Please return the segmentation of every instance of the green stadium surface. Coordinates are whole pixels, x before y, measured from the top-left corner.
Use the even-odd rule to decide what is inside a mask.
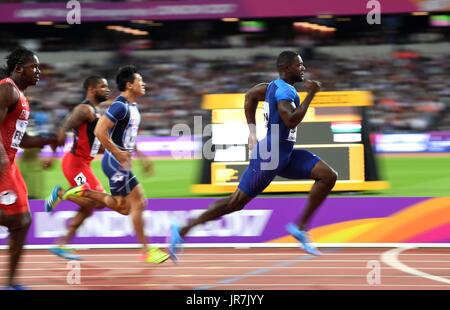
[[[384,156],[378,158],[379,172],[382,178],[390,183],[391,189],[375,192],[332,193],[337,196],[355,195],[372,196],[450,196],[450,176],[448,172],[450,165],[450,156],[420,156],[412,157]],[[178,197],[184,197],[201,196],[191,193],[191,185],[199,181],[200,167],[200,161],[190,160],[160,160],[154,160],[154,174],[150,176],[144,176],[139,161],[134,161],[134,170],[139,180],[143,184],[147,198]],[[64,187],[68,186],[60,167],[60,160],[54,162],[53,168],[43,172],[41,177],[36,178],[37,182],[42,182],[42,192],[34,198],[43,199],[48,195],[54,185],[58,184]],[[107,180],[102,171],[100,161],[92,161],[93,169],[107,191],[109,189]],[[307,193],[299,193],[297,194],[283,194],[283,196],[289,196],[296,195],[303,196]]]

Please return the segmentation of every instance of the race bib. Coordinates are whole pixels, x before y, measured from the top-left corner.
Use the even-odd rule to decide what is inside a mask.
[[[263,104],[263,110],[264,110],[263,114],[264,118],[265,126],[267,128],[269,127],[269,123],[270,109],[269,103],[265,102]]]
[[[0,193],[0,204],[5,205],[10,205],[14,204],[17,200],[18,196],[17,195],[14,191],[10,190],[8,190]]]
[[[292,128],[289,132],[289,136],[288,134],[287,140],[292,142],[296,142],[297,134],[297,127],[293,129]],[[295,109],[296,109],[296,106],[294,102],[291,102],[291,106]]]
[[[297,128],[293,129],[292,128],[289,132],[289,134],[287,140],[292,142],[296,142],[297,134]]]
[[[86,183],[87,179],[85,175],[81,172],[74,178],[74,180],[78,186]]]
[[[138,132],[138,127],[136,126],[132,126],[127,129],[124,140],[124,147],[128,150],[133,150],[135,146],[136,139]]]
[[[20,119],[16,121],[16,129],[13,135],[11,143],[11,147],[17,149],[19,148],[21,141],[26,131],[27,125],[28,125],[28,121],[26,120],[20,120]]]
[[[93,142],[90,155],[91,157],[95,157],[98,153],[101,145],[100,140],[99,142],[98,138],[95,138],[94,142]]]

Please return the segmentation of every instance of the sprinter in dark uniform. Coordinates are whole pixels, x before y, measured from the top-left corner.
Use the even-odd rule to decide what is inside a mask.
[[[286,226],[287,231],[295,237],[302,245],[305,251],[314,255],[321,254],[311,243],[308,236],[306,226],[313,214],[328,195],[334,186],[337,179],[337,173],[316,155],[306,150],[294,148],[297,136],[297,127],[303,119],[313,98],[320,88],[320,82],[307,80],[305,84],[308,94],[301,104],[296,90],[293,85],[298,82],[303,82],[306,68],[300,55],[291,51],[285,51],[280,54],[277,60],[277,67],[279,74],[279,78],[268,83],[258,84],[248,91],[245,97],[245,112],[250,131],[249,140],[249,147],[256,145],[253,149],[249,165],[243,174],[237,190],[229,197],[216,201],[209,209],[183,227],[179,227],[175,224],[171,227],[170,254],[175,260],[178,247],[184,242],[184,238],[193,227],[206,222],[217,219],[224,215],[241,210],[267,187],[277,175],[291,179],[314,179],[315,182],[311,190],[305,212],[295,224],[291,223]],[[264,101],[264,116],[268,133],[262,141],[256,142],[255,119],[256,109],[260,101]]]
[[[150,246],[144,231],[144,220],[143,215],[147,202],[145,198],[144,189],[132,171],[132,164],[131,153],[136,150],[136,140],[141,119],[140,113],[138,108],[137,99],[145,94],[145,84],[141,75],[134,66],[126,66],[119,69],[116,80],[120,93],[105,113],[99,120],[94,132],[97,137],[105,148],[105,153],[102,160],[102,168],[109,181],[111,195],[89,188],[88,183],[71,188],[64,193],[63,199],[89,198],[105,205],[123,214],[131,216],[137,238],[143,246],[143,253],[142,258],[144,262],[160,264],[169,258],[168,254],[156,247]]]

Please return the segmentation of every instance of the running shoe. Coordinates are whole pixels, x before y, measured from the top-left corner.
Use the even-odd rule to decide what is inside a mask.
[[[155,247],[150,247],[148,251],[144,254],[143,259],[144,262],[155,264],[160,264],[166,261],[170,256],[165,252]]]
[[[171,233],[169,243],[169,253],[171,258],[174,262],[178,261],[177,254],[181,245],[184,243],[184,239],[181,237],[180,232],[180,228],[177,224],[172,224],[170,230]]]
[[[10,285],[4,288],[4,290],[29,290],[29,288],[25,286],[18,284],[13,284],[15,285]]]
[[[69,260],[81,260],[81,258],[78,254],[74,253],[72,249],[69,249],[64,247],[58,246],[59,247],[54,247],[49,249],[50,252],[62,258]]]
[[[64,192],[62,199],[66,199],[73,196],[77,197],[81,197],[83,193],[84,192],[90,189],[90,187],[88,183],[85,183],[78,186],[70,188]]]
[[[291,223],[286,226],[286,230],[292,235],[302,244],[303,248],[307,253],[318,256],[321,255],[320,251],[319,251],[312,245],[308,235],[306,231],[304,231],[300,230],[297,226],[292,223]]]
[[[61,189],[62,188],[58,185],[54,187],[49,197],[46,199],[45,204],[45,210],[46,212],[50,212],[58,205],[61,200],[61,199],[58,194]]]

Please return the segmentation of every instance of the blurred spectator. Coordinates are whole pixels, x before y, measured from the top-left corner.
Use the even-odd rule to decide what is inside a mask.
[[[265,56],[258,56],[251,59],[213,59],[162,57],[135,57],[131,53],[125,60],[121,57],[106,61],[100,61],[94,65],[90,64],[69,65],[57,63],[43,65],[40,86],[29,91],[29,95],[42,101],[43,106],[53,111],[61,119],[81,98],[81,82],[85,76],[95,73],[101,73],[113,79],[116,69],[127,62],[138,65],[148,85],[149,92],[140,102],[143,120],[142,127],[146,134],[169,135],[174,123],[183,123],[193,126],[193,116],[205,113],[200,106],[203,93],[242,93],[256,83],[272,80],[276,77],[273,60]],[[450,61],[448,57],[423,57],[417,54],[413,58],[397,57],[404,54],[397,53],[392,56],[383,58],[346,60],[327,55],[316,54],[314,59],[305,59],[307,78],[321,80],[326,91],[341,90],[369,90],[373,92],[376,104],[369,113],[371,123],[376,131],[382,132],[401,131],[421,131],[441,129],[450,127],[448,112],[450,108],[450,80],[448,76]],[[116,90],[112,95],[119,94]],[[116,84],[110,80],[112,86]]]

